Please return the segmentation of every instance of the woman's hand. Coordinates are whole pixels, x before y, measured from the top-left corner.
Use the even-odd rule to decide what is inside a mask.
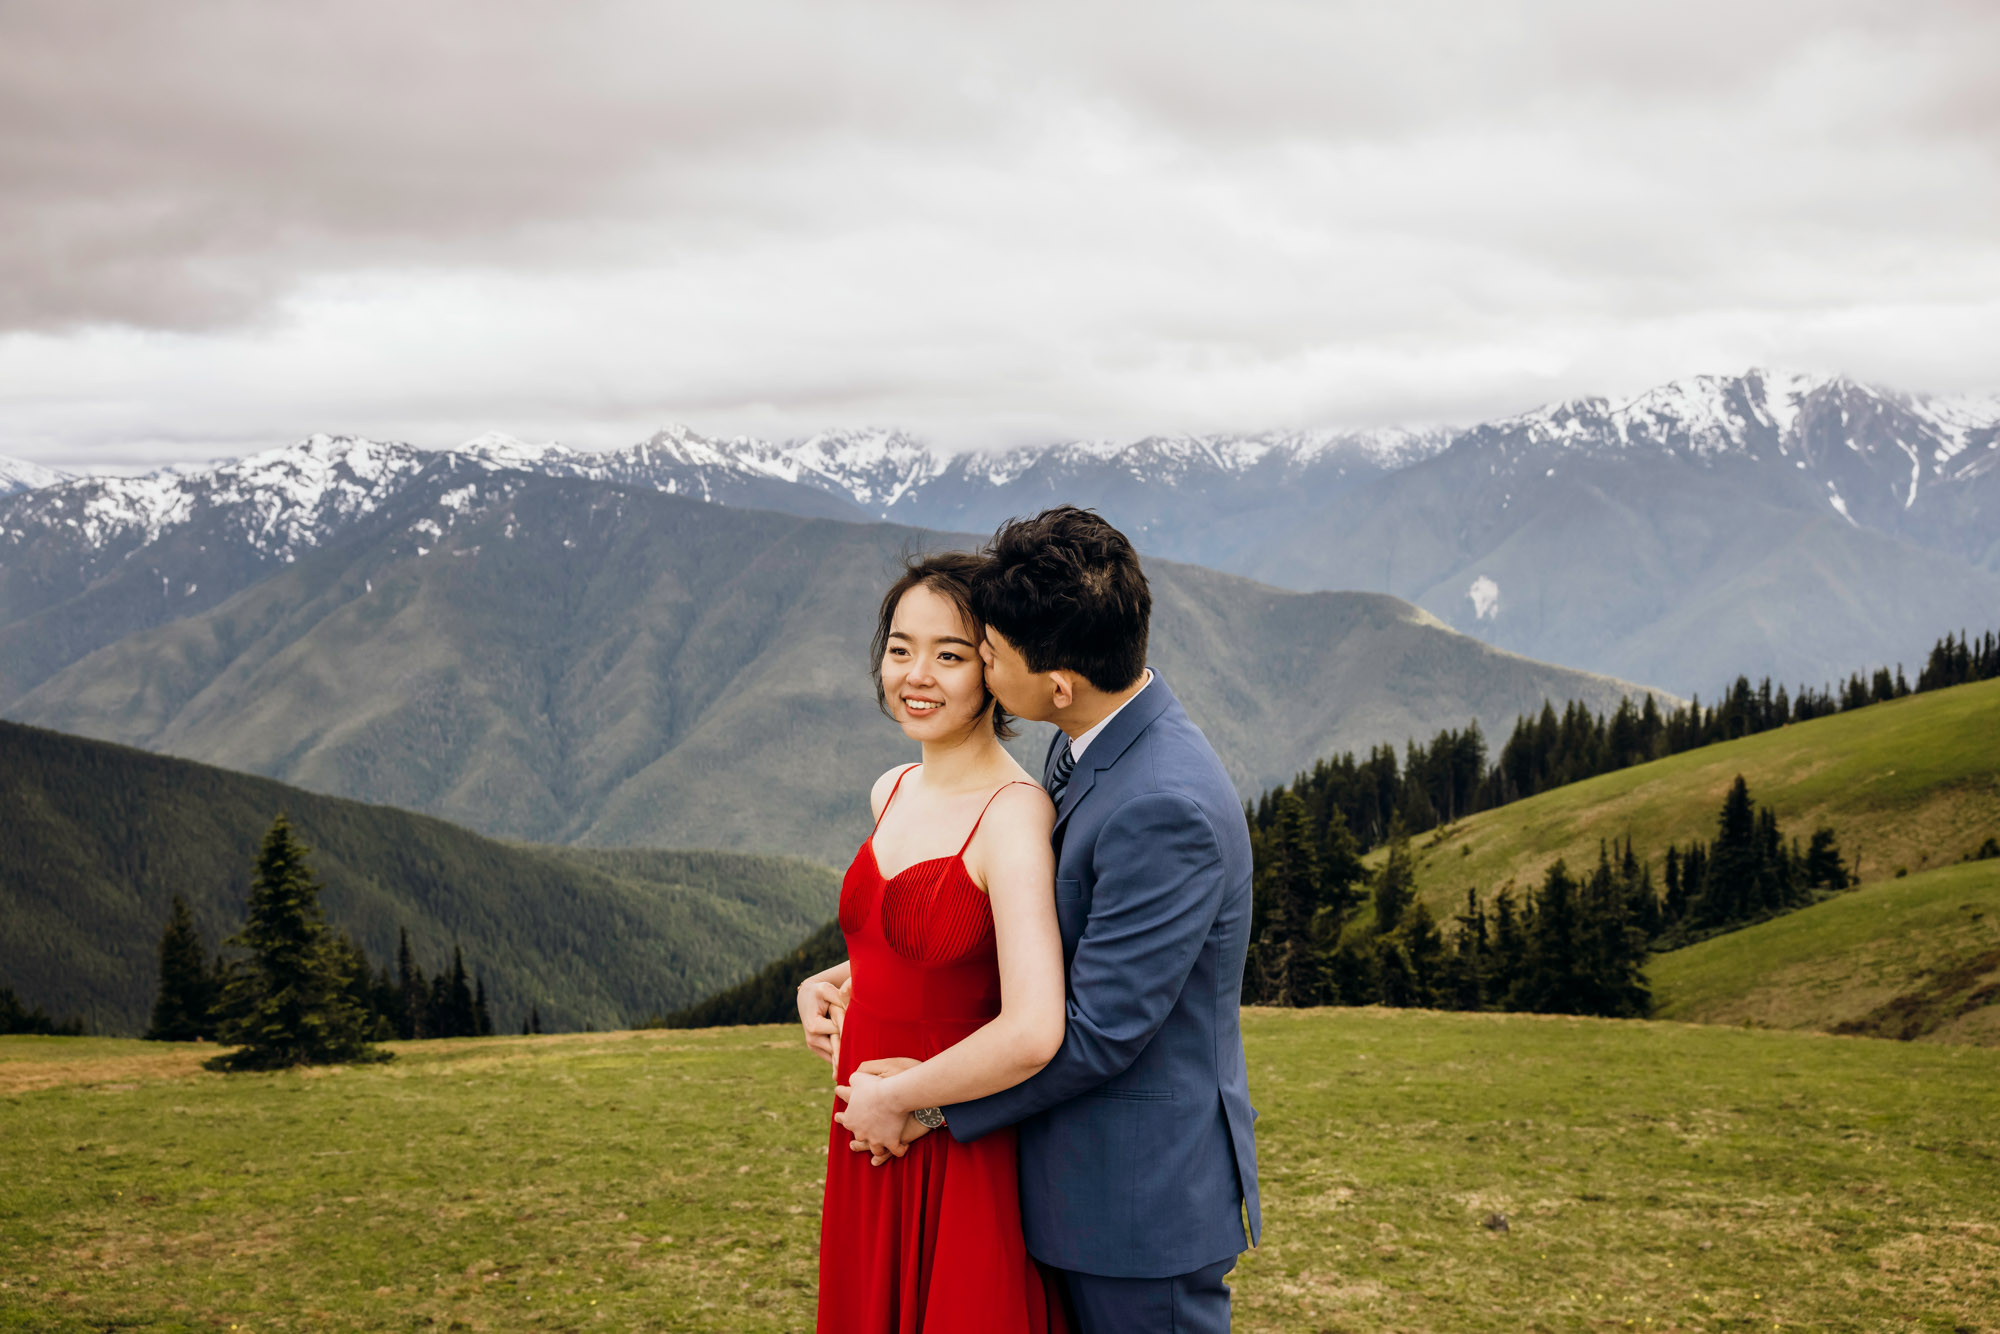
[[[844,1013],[852,998],[852,978],[838,987],[827,981],[810,981],[800,987],[797,996],[798,1011],[808,1048],[837,1069],[839,1041],[844,1022]]]
[[[886,1078],[922,1064],[918,1059],[905,1057],[875,1058],[856,1066],[856,1072]]]

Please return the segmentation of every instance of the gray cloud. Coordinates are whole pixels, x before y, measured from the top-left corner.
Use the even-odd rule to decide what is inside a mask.
[[[1777,360],[1945,389],[1988,381],[2000,323],[2000,98],[1982,62],[2000,43],[2000,11],[1980,3],[1523,3],[1012,5],[750,1],[734,5],[562,3],[0,3],[0,450],[71,464],[224,452],[329,427],[441,442],[490,427],[612,445],[673,417],[706,429],[784,432],[865,420],[897,422],[967,445],[1055,435],[1475,417],[1574,392],[1623,392],[1678,374]]]

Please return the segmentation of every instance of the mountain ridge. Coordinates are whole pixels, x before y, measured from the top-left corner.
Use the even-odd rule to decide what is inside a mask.
[[[1692,376],[1627,398],[1579,397],[1463,428],[1306,431],[1064,442],[986,453],[946,454],[895,428],[830,431],[786,442],[712,438],[675,426],[623,450],[595,453],[490,434],[445,451],[326,435],[224,465],[130,479],[81,478],[0,498],[0,626],[64,606],[37,629],[46,643],[14,667],[0,648],[0,701],[119,634],[199,611],[308,549],[367,532],[374,514],[430,479],[522,471],[652,489],[736,507],[975,534],[1062,500],[1098,508],[1149,554],[1238,574],[1297,591],[1339,588],[1385,592],[1422,606],[1449,626],[1510,651],[1692,694],[1743,673],[1817,686],[1864,662],[1903,659],[2000,601],[2000,396],[1900,394],[1835,375],[1753,370],[1741,376]],[[176,543],[193,543],[203,560],[161,554]]]
[[[645,487],[496,471],[473,483],[435,475],[348,540],[304,556],[207,610],[114,640],[54,672],[3,706],[23,722],[176,753],[322,790],[425,811],[494,834],[547,842],[754,849],[844,860],[865,828],[868,783],[911,748],[876,710],[865,667],[876,603],[906,554],[972,541],[961,535],[703,504]],[[1426,735],[1476,719],[1496,733],[1550,696],[1608,707],[1642,687],[1533,661],[1452,632],[1423,611],[1382,593],[1296,593],[1154,558],[1146,561],[1155,596],[1152,660],[1211,738],[1244,792],[1254,793],[1332,751]],[[1020,754],[1033,763],[1039,739],[1024,736]],[[0,664],[16,647],[0,629]]]

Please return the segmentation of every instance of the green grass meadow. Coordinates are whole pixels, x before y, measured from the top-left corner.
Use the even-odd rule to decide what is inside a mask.
[[[199,1071],[200,1050],[107,1039],[0,1038],[0,1330],[799,1330],[811,1328],[820,1187],[830,1092],[825,1071],[784,1027],[403,1043],[391,1065],[224,1077]],[[1266,1199],[1266,1239],[1236,1272],[1237,1328],[1245,1331],[2000,1330],[2000,1050],[1686,1024],[1366,1010],[1254,1011],[1245,1019]]]

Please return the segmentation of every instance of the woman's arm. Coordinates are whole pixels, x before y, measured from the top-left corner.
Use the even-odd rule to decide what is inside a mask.
[[[838,1040],[840,1025],[839,1015],[846,1007],[850,993],[844,991],[851,979],[850,962],[843,961],[804,980],[798,987],[797,1006],[808,1049],[837,1067]],[[871,813],[878,822],[884,806],[896,783],[913,765],[897,765],[880,775],[870,789]]]
[[[1053,894],[1054,860],[1050,844],[1054,806],[1038,787],[1007,788],[989,810],[970,867],[988,894],[994,921],[1002,1000],[1001,1014],[956,1044],[920,1064],[884,1079],[858,1075],[845,1094],[849,1107],[838,1116],[856,1137],[878,1143],[895,1143],[911,1110],[971,1100],[1017,1085],[1045,1066],[1062,1044],[1065,1019],[1064,965]]]

